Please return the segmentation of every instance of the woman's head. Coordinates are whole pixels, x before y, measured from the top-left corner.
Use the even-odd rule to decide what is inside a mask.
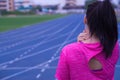
[[[89,5],[88,4],[88,8],[86,14],[86,20],[84,22],[88,25],[91,36],[95,35],[100,41],[103,46],[103,51],[105,52],[106,56],[107,59],[110,55],[111,56],[114,46],[115,45],[118,38],[117,22],[117,21],[114,9],[112,5],[109,0],[105,0],[103,1],[97,1]]]

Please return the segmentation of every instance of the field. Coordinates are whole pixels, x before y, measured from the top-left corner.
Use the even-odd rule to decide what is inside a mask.
[[[41,15],[43,16],[38,15],[34,16],[36,15],[26,16],[13,16],[9,17],[11,16],[0,17],[0,32],[1,32],[9,30],[18,28],[29,25],[41,22],[48,20],[54,19],[65,15],[61,15],[57,14],[55,15]]]
[[[43,22],[49,20],[57,18],[64,16],[66,15],[61,15],[57,14],[55,15],[45,15],[39,16],[41,15],[36,15],[22,16],[13,16],[9,17],[11,16],[6,17],[8,16],[0,17],[0,32],[6,31],[19,28],[22,27],[30,25],[37,23]],[[119,24],[120,22],[120,17],[117,16],[118,20]]]

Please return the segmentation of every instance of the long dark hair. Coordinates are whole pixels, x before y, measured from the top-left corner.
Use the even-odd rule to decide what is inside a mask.
[[[118,39],[118,32],[117,25],[117,21],[114,9],[110,1],[109,0],[106,0],[102,1],[97,1],[93,3],[88,5],[88,8],[86,13],[87,23],[89,27],[91,35],[91,36],[94,35],[99,39],[101,44],[102,44],[103,48],[103,50],[105,53],[106,58],[110,57],[112,54],[113,49]]]

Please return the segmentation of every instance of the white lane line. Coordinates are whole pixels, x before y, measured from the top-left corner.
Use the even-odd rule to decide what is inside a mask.
[[[15,51],[11,51],[4,53],[0,54],[0,57],[13,53],[18,52],[22,50],[24,50],[30,48],[32,46],[27,46],[25,47],[24,47],[17,49],[13,50]]]
[[[57,19],[49,20],[41,23],[36,23],[36,24],[33,24],[28,26],[24,26],[22,28],[19,29],[16,29],[16,30],[6,31],[6,32],[0,32],[0,36],[9,36],[9,35],[13,35],[16,34],[17,31],[17,34],[18,34],[18,32],[21,32],[21,29],[23,31],[23,30],[28,30],[33,28],[37,28],[37,27],[32,27],[32,26],[36,26],[36,25],[44,25],[44,24],[53,23],[54,21],[58,21],[59,22],[60,20],[67,19],[69,18],[69,16],[66,16],[61,18],[57,18]],[[39,26],[38,27],[39,27]],[[12,33],[12,34],[11,34]]]
[[[51,35],[56,35],[54,34],[58,33],[71,25],[73,23],[69,24],[68,24],[64,27],[58,30]],[[10,47],[8,48],[14,47],[19,44],[21,43],[17,43],[17,44],[13,46],[13,45]],[[47,37],[45,41],[44,39],[44,41],[48,42],[46,41],[47,39]],[[7,50],[6,47],[5,50]],[[42,43],[41,41],[40,43]],[[49,36],[50,36],[50,35],[49,34]],[[59,37],[59,36],[58,35],[58,37]],[[48,41],[49,41],[50,40],[48,40]],[[39,44],[39,43],[38,42],[38,44]],[[1,52],[2,52],[2,51],[1,50]]]
[[[80,23],[78,23],[75,27],[71,32],[71,33],[65,40],[61,45],[53,56],[56,56],[59,51],[60,51],[70,38],[78,28],[79,27],[81,27],[79,26],[83,23],[82,22]],[[82,16],[81,17],[82,19]]]
[[[0,64],[0,66],[6,65],[7,64],[11,64],[18,61],[31,57],[39,54],[48,50],[49,50],[49,48],[44,50],[28,55],[26,56],[21,55],[24,56],[17,59],[18,60],[15,59],[10,61],[6,61],[6,62]],[[51,39],[54,40],[58,38],[56,37],[56,38]],[[57,37],[59,37],[63,37],[64,35],[60,36]],[[51,46],[50,50],[52,48]],[[45,43],[47,42],[42,42]],[[49,41],[51,41],[50,39]],[[65,34],[65,36],[66,36],[66,35]],[[54,46],[53,47],[54,49]]]
[[[71,32],[71,33],[60,46],[56,52],[55,55],[54,53],[50,60],[54,59],[57,55],[59,52],[67,42],[73,34],[78,28],[78,26],[79,28],[82,23],[82,20],[80,24],[79,22],[75,27]],[[45,71],[45,67],[43,68],[44,70],[43,72],[41,69],[40,74],[41,74]],[[51,62],[47,64],[48,66]],[[81,18],[83,18],[82,15]]]
[[[6,65],[2,67],[1,68],[0,70],[3,69],[7,68],[9,66],[7,65]]]
[[[4,40],[6,44],[6,42],[10,42],[15,39],[19,40],[17,39],[23,40],[18,42],[17,42],[13,44],[5,46],[3,47],[2,45],[2,48],[0,46],[0,50],[1,49],[7,48],[12,45],[19,43],[20,44],[21,43],[28,42],[26,41],[31,39],[29,38],[35,39],[32,37],[37,37],[41,35],[39,34],[42,34],[46,32],[47,31],[52,31],[50,30],[54,29],[54,27],[50,28],[49,30],[49,28],[45,30],[40,32],[38,30],[38,32],[31,35],[29,35],[25,36],[25,35],[21,37],[12,39],[8,39],[8,41],[6,40]],[[61,24],[61,23],[55,26],[59,27]],[[1,44],[5,43],[4,42],[1,42]],[[24,38],[25,38],[25,39],[24,40]]]
[[[23,56],[24,54],[22,55],[23,57],[21,57],[17,60],[14,59],[14,60],[7,61],[0,64],[0,66],[6,65],[6,64],[11,64],[20,60],[28,58],[37,54],[38,55],[39,52],[43,53],[41,51],[29,55]],[[50,42],[53,40],[60,38],[60,37],[66,36],[66,35],[62,35],[62,36],[60,36],[57,38],[57,37],[53,38],[47,42]],[[41,44],[46,43],[46,42],[41,42]],[[45,49],[45,52],[47,49]],[[42,50],[43,52],[44,50]],[[67,34],[68,35],[68,34]],[[54,47],[54,46],[53,46]],[[52,47],[51,47],[52,48]]]
[[[41,42],[34,45],[29,49],[22,54],[27,54],[34,50],[36,48],[42,44],[40,43],[46,42],[44,41],[49,40],[48,43],[50,41],[49,38],[53,36],[55,34],[63,30],[67,27],[71,25],[73,23],[69,24],[59,30],[58,30],[52,35],[51,35],[47,38],[46,38],[42,41]]]
[[[7,67],[4,67],[0,68],[0,70],[17,70],[24,69],[33,68],[31,67],[11,67],[5,68]],[[56,66],[48,66],[44,68],[45,69],[56,69],[58,67]],[[34,68],[37,69],[43,69],[43,65],[42,67],[41,65],[40,67]],[[120,68],[120,65],[116,65],[116,68]],[[54,60],[54,59],[53,58],[53,60]]]
[[[46,29],[46,28],[49,28],[50,25],[48,26],[48,24],[51,24],[51,27],[52,25],[54,26],[56,23],[59,23],[60,21],[61,20],[65,18],[62,18],[61,19],[56,21],[56,20],[53,20],[48,23],[42,25],[42,24],[36,24],[32,26],[36,26],[37,25],[38,27],[31,27],[34,28],[34,29],[28,30],[22,34],[22,33],[19,33],[20,35],[24,35],[24,34],[26,35],[25,33],[29,33],[29,31],[33,31],[34,29],[37,29],[38,30],[40,28],[41,29],[41,27],[40,26],[42,26],[42,27],[45,26],[44,28]],[[19,35],[18,34],[15,34],[14,37]],[[11,37],[10,37],[11,35],[9,37],[6,37],[10,39]],[[38,26],[38,25],[40,25],[40,26]],[[52,22],[55,21],[55,22]],[[41,30],[44,31],[44,30]],[[66,18],[66,17],[65,17]],[[51,23],[50,22],[51,22]],[[51,24],[52,23],[52,24]],[[47,24],[47,25],[46,24]],[[46,26],[47,26],[47,27]],[[46,27],[46,28],[45,28]],[[34,32],[35,32],[35,31]],[[39,31],[40,32],[40,31]],[[12,37],[13,37],[13,36]]]
[[[29,41],[21,40],[23,41],[20,41],[16,43],[9,45],[5,47],[2,47],[2,48],[1,52],[11,48],[19,45],[25,43]],[[73,23],[69,24],[68,24],[64,27],[58,30],[52,34],[51,35],[55,35],[54,34],[58,33],[71,25]],[[32,39],[34,39],[33,37]],[[28,40],[30,40],[29,38]],[[50,35],[49,35],[49,36],[50,36]]]
[[[49,27],[53,26],[53,27],[49,29],[50,28],[45,29],[47,30],[39,31],[39,29],[36,30],[38,31],[33,33],[35,34],[31,33],[33,35],[28,35],[26,36],[24,35],[20,37],[21,36],[16,36],[11,39],[10,38],[1,42],[0,43],[1,44],[12,41],[16,40],[20,40],[19,39],[22,40],[34,37],[34,36],[38,36],[39,34],[39,36],[44,33],[48,31],[52,31],[51,30],[58,27],[64,23],[60,24],[62,23],[58,24],[55,26],[54,27],[55,23],[54,25],[50,25]],[[27,31],[26,30],[26,32],[27,32]],[[19,37],[20,38],[18,38],[18,37]]]
[[[20,57],[16,59],[16,57],[14,60],[8,61],[8,63],[2,63],[1,66],[2,68],[7,67],[9,63],[10,65],[11,64],[17,61],[19,61],[19,59],[23,58],[23,55],[20,56]],[[75,41],[77,39],[75,38],[71,40],[70,39],[68,43],[72,41]],[[48,63],[51,63],[52,61],[53,60],[48,60]],[[54,59],[54,57],[50,58],[53,59]],[[47,66],[48,66],[48,64],[44,65]],[[28,56],[29,56],[29,55],[28,54]],[[21,56],[22,56],[22,57],[21,58]],[[24,57],[25,57],[25,56],[24,55]],[[7,64],[7,65],[6,66],[6,64]],[[3,65],[4,66],[2,66],[2,65]]]
[[[7,68],[3,67],[4,68],[0,68],[0,70],[17,70],[24,69],[33,68],[31,67],[11,67]],[[56,66],[48,66],[50,67],[45,67],[45,69],[56,69],[58,67]],[[41,66],[36,68],[34,69],[43,69],[43,67]]]
[[[40,78],[41,76],[39,73],[36,77],[36,78]]]
[[[0,64],[0,66],[13,63],[14,62],[22,60],[27,58],[32,57],[45,52],[49,50],[53,49],[60,46],[60,44],[56,45],[46,49],[40,51],[26,56],[24,56],[15,61],[16,60],[7,61],[3,63]]]
[[[14,50],[16,51],[12,51],[2,54],[4,53],[0,54],[0,57],[10,54],[14,53],[12,52],[16,52],[26,49],[33,47],[31,46],[26,46],[28,47],[24,47],[20,49],[15,50],[17,49]],[[41,45],[49,42],[53,40],[58,39],[65,36],[69,34],[71,32],[69,32],[63,35],[59,35],[58,37],[52,38],[43,42],[41,42]]]
[[[44,62],[35,66],[32,67],[25,70],[19,72],[5,77],[0,80],[6,80],[16,76],[24,73],[37,68],[43,65],[48,63],[48,61]],[[53,58],[55,59],[51,61],[53,61],[59,59],[59,57],[55,57],[57,58]]]
[[[13,35],[14,36],[15,33],[15,36],[16,36],[16,34],[21,34],[21,31],[27,30],[27,32],[24,33],[22,33],[25,34],[25,33],[29,33],[29,31],[33,31],[33,29],[39,28],[41,26],[48,24],[48,23],[53,23],[53,21],[59,22],[59,20],[63,19],[62,17],[61,19],[50,20],[42,23],[36,23],[36,24],[32,24],[32,25],[25,26],[21,28],[20,29],[12,30],[13,31],[3,32],[3,33],[0,33],[0,35],[2,37],[3,36],[3,37],[6,36],[8,39],[9,35]],[[41,27],[41,28],[45,28],[45,27]],[[40,25],[39,27],[38,25]],[[33,26],[35,26],[34,28]],[[26,28],[23,28],[26,27]],[[11,33],[13,33],[11,34]],[[37,26],[37,27],[36,26]],[[1,39],[1,38],[0,39]]]
[[[16,73],[5,77],[0,80],[6,80],[16,76],[24,73],[37,68],[44,65],[48,64],[48,61],[50,60],[48,60],[42,63],[32,67],[22,71]],[[53,61],[58,60],[60,58],[58,57],[57,57],[52,60]],[[68,41],[69,42],[76,40],[76,38],[73,39]]]

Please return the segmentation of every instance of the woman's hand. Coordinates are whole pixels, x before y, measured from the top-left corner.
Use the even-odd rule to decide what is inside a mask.
[[[84,41],[88,38],[88,34],[84,31],[78,35],[77,40],[78,42],[83,41]]]

